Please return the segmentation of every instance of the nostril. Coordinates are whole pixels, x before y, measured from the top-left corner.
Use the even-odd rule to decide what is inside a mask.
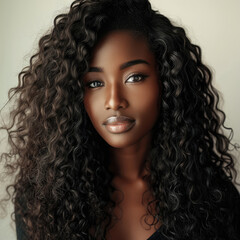
[[[126,99],[119,99],[121,100],[117,99],[119,100],[110,99],[109,101],[106,101],[105,105],[105,109],[109,110],[107,109],[117,110],[122,108],[126,108],[128,105],[128,103]]]

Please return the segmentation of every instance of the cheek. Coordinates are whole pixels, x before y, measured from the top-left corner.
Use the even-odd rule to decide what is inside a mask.
[[[87,113],[89,117],[93,124],[97,121],[97,117],[101,116],[101,112],[100,109],[101,111],[100,105],[101,105],[100,101],[95,99],[95,97],[86,95],[84,98],[84,106]]]
[[[154,84],[151,84],[132,95],[133,96],[134,96],[135,109],[138,110],[137,112],[142,115],[145,114],[147,119],[148,115],[149,114],[154,115],[158,112],[158,108],[160,96],[160,91],[158,85]]]

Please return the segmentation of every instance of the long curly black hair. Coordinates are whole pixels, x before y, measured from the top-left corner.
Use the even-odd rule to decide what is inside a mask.
[[[161,113],[154,127],[152,143],[149,180],[155,200],[148,203],[148,211],[154,218],[152,225],[161,221],[164,235],[169,239],[226,239],[230,235],[234,239],[234,229],[231,223],[234,216],[223,203],[226,198],[226,187],[228,182],[236,179],[236,172],[233,157],[230,153],[231,139],[223,134],[223,129],[233,130],[224,126],[225,114],[219,107],[219,96],[212,84],[212,75],[208,67],[202,63],[200,47],[191,43],[183,28],[173,25],[170,20],[152,8],[148,0],[78,0],[73,2],[68,13],[59,15],[55,18],[53,28],[40,39],[38,52],[31,57],[29,66],[23,69],[19,75],[19,86],[9,89],[9,98],[17,96],[17,103],[11,114],[12,124],[0,128],[8,130],[11,151],[0,156],[8,163],[7,167],[16,174],[15,182],[9,187],[13,189],[12,200],[15,206],[15,215],[22,219],[29,240],[72,239],[104,239],[110,224],[115,203],[111,200],[110,195],[115,190],[111,183],[114,175],[108,170],[107,145],[97,133],[87,115],[83,105],[84,93],[83,76],[87,72],[94,47],[101,37],[112,30],[121,29],[129,29],[145,36],[152,51],[155,55],[159,68],[159,80],[162,86],[161,99]],[[151,210],[153,203],[157,214],[153,214]],[[93,226],[95,230],[93,234],[89,232]]]

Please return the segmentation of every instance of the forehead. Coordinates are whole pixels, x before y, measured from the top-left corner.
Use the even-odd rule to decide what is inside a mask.
[[[95,47],[93,52],[92,57],[90,64],[93,65],[103,65],[117,63],[115,64],[120,64],[126,61],[136,59],[145,59],[151,62],[151,63],[155,63],[155,59],[154,55],[150,49],[147,41],[145,37],[141,36],[140,34],[136,34],[128,30],[118,30],[109,33],[100,40]]]

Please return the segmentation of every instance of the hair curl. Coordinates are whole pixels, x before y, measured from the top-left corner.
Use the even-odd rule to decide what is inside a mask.
[[[183,28],[175,26],[165,16],[152,9],[149,1],[139,0],[78,0],[73,2],[68,13],[59,15],[54,19],[54,28],[40,39],[38,52],[31,57],[29,66],[23,69],[19,75],[18,86],[9,90],[9,98],[17,95],[17,104],[11,113],[12,125],[0,128],[8,131],[11,151],[0,156],[9,161],[7,166],[17,173],[15,181],[11,186],[14,190],[12,198],[15,208],[15,214],[23,219],[27,234],[29,239],[104,239],[109,225],[115,204],[109,194],[115,190],[110,184],[113,176],[108,170],[106,144],[97,133],[86,113],[83,105],[84,89],[82,78],[88,70],[90,58],[94,47],[101,37],[111,30],[120,29],[128,29],[139,32],[145,36],[157,60],[162,88],[161,114],[154,128],[154,135],[152,143],[149,180],[156,200],[148,203],[149,214],[153,215],[150,205],[154,204],[157,213],[154,224],[161,220],[164,234],[170,239],[223,239],[219,237],[234,236],[234,228],[229,224],[233,216],[222,203],[226,196],[224,186],[236,176],[233,158],[229,151],[232,137],[227,137],[221,132],[224,127],[225,115],[219,108],[219,96],[212,84],[212,76],[210,70],[202,62],[200,48],[190,42]],[[89,232],[90,227],[95,227],[94,237]]]

